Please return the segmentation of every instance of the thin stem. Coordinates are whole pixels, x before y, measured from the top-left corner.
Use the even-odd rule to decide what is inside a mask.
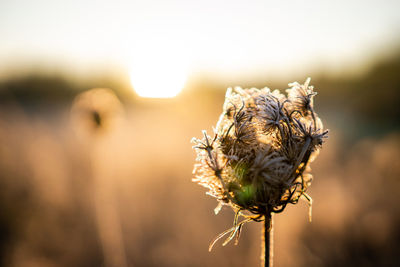
[[[311,113],[313,121],[314,130],[316,131],[317,130],[316,119],[315,114],[313,109],[311,107]]]
[[[295,164],[290,177],[292,177],[290,181],[291,184],[297,177],[296,175],[295,175],[298,168],[301,163],[302,162],[305,155],[311,143],[311,137],[307,137],[305,143],[299,156]]]
[[[268,212],[267,211],[267,215],[265,215],[264,226],[263,224],[262,242],[262,246],[261,265],[263,267],[272,267],[273,265],[273,223],[272,214]]]

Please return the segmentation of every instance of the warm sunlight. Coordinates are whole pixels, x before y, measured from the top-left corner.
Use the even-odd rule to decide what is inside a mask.
[[[185,84],[187,76],[187,71],[184,63],[180,60],[176,56],[166,52],[160,53],[155,53],[153,51],[147,55],[143,55],[139,57],[135,57],[134,63],[131,67],[130,76],[132,86],[139,96],[153,98],[169,98],[177,96],[183,88]]]

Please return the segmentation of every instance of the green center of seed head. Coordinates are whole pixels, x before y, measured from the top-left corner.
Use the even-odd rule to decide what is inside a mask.
[[[249,168],[246,163],[240,162],[241,163],[232,164],[233,173],[231,182],[229,184],[229,190],[234,193],[234,199],[236,200],[237,204],[243,207],[249,206],[254,202],[256,189],[252,182],[249,178],[248,173],[249,175]]]
[[[235,194],[236,200],[237,200],[239,205],[244,206],[249,206],[254,202],[255,194],[255,189],[254,185],[250,184],[248,185],[242,186],[241,190],[235,193],[237,194]]]

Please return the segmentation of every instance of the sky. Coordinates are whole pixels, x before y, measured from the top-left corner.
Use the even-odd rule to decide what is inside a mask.
[[[54,63],[74,68],[90,69],[90,66],[118,65],[129,70],[134,70],[143,67],[159,66],[175,68],[189,72],[203,72],[216,73],[224,76],[249,75],[271,71],[277,73],[294,73],[300,69],[323,66],[334,71],[347,66],[354,67],[366,60],[375,53],[386,50],[385,46],[398,41],[400,34],[400,1],[390,0],[343,0],[273,1],[265,0],[235,1],[208,0],[194,1],[185,0],[161,1],[152,0],[140,1],[71,0],[67,1],[49,0],[0,0],[0,70],[12,64],[31,62],[46,64]]]

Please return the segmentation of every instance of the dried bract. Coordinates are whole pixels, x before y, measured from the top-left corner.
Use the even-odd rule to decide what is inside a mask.
[[[192,180],[209,189],[208,194],[214,197],[220,202],[215,212],[223,205],[228,205],[232,207],[236,214],[233,227],[219,236],[215,241],[229,233],[230,235],[224,244],[228,242],[234,237],[238,237],[243,224],[251,220],[260,221],[268,214],[282,212],[288,204],[295,204],[302,197],[311,204],[311,199],[306,193],[307,187],[311,184],[312,176],[309,172],[309,163],[317,154],[327,135],[328,131],[324,131],[321,121],[313,109],[313,98],[316,94],[309,84],[310,78],[302,85],[295,83],[289,83],[288,96],[283,95],[277,90],[272,91],[266,88],[260,90],[254,88],[248,89],[236,88],[227,90],[222,113],[212,136],[208,136],[204,130],[202,139],[193,139],[197,156],[195,167],[193,172],[196,177]],[[237,221],[239,216],[246,217],[242,222]]]

